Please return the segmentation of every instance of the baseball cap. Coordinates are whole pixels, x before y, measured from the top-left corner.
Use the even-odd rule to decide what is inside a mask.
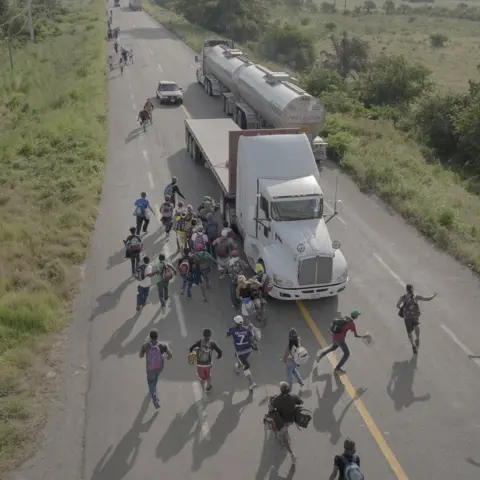
[[[356,318],[360,316],[362,314],[359,311],[355,310],[351,312],[351,316],[352,318]]]

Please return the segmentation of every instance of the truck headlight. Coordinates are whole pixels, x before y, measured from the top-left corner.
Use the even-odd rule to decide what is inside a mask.
[[[347,280],[348,276],[348,269],[345,269],[343,273],[337,277],[336,281],[339,283],[345,282]]]
[[[278,275],[275,275],[274,273],[273,278],[274,284],[279,286],[288,288],[289,287],[293,287],[293,283],[287,279],[284,278]]]

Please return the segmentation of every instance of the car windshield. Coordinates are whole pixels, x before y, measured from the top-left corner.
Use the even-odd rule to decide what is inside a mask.
[[[291,221],[317,219],[322,218],[323,214],[323,198],[319,196],[313,197],[292,200],[274,201],[271,205],[271,215],[274,221]]]
[[[175,84],[160,84],[160,90],[163,91],[175,91],[179,90],[179,87]]]

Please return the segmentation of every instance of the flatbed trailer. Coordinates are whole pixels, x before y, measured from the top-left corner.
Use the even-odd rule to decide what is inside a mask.
[[[235,131],[243,131],[231,118],[221,118],[219,119],[185,119],[185,137],[188,154],[199,164],[206,164],[212,172],[222,190],[223,196],[227,198],[234,197],[235,188],[231,183],[229,166],[230,158],[230,132]]]

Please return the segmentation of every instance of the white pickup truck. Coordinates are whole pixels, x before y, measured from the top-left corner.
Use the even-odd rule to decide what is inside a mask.
[[[187,150],[192,158],[199,164],[206,164],[212,172],[222,190],[221,212],[231,225],[235,226],[244,239],[244,249],[251,268],[262,262],[267,273],[272,277],[274,286],[270,296],[282,300],[299,300],[336,296],[346,288],[348,273],[346,261],[340,249],[340,242],[331,240],[325,219],[323,193],[319,183],[319,174],[308,138],[298,130],[288,129],[256,130],[243,130],[232,119],[189,119],[184,121]]]

